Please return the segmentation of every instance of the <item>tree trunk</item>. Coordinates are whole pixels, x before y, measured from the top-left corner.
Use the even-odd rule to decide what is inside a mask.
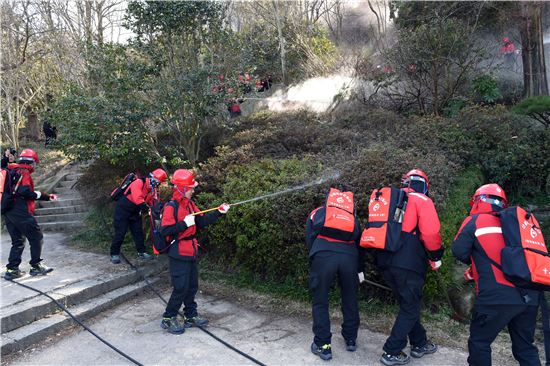
[[[543,39],[542,20],[542,3],[521,2],[520,6],[521,8],[521,24],[520,31],[522,47],[523,74],[524,78],[524,97],[530,97],[540,95],[548,95],[548,86],[545,63]]]
[[[281,64],[282,80],[285,85],[287,81],[286,78],[286,61],[285,40],[282,31],[282,26],[280,16],[278,2],[273,0],[273,4],[278,34],[279,42],[280,54]]]

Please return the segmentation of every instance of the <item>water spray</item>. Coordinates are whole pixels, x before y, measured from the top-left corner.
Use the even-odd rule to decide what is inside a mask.
[[[236,206],[261,200],[289,193],[325,183],[330,180],[338,179],[340,175],[340,171],[334,171],[329,173],[324,176],[319,178],[314,181],[297,186],[293,187],[280,191],[263,195],[256,197],[240,201],[235,203],[229,204],[229,207]],[[210,212],[218,209],[218,207],[214,207],[209,209],[193,213],[193,216]]]

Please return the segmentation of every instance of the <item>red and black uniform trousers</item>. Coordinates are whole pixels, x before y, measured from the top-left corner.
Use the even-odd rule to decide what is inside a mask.
[[[399,306],[399,311],[390,334],[383,347],[384,352],[393,355],[397,355],[406,347],[408,340],[412,347],[423,347],[427,342],[426,330],[422,325],[420,319],[421,315],[422,297],[428,261],[428,254],[419,238],[418,230],[411,232],[402,232],[402,244],[400,249],[394,253],[381,250],[375,250],[377,265],[387,285],[391,288]],[[430,259],[437,260],[443,256],[443,248],[430,253]]]
[[[37,200],[37,196],[34,192],[34,184],[28,170],[24,169],[20,169],[17,173],[22,175],[21,182],[14,194],[14,205],[8,210],[2,213],[6,226],[6,228],[11,238],[12,245],[10,250],[7,267],[14,270],[18,268],[22,261],[22,255],[25,245],[25,236],[29,242],[31,258],[30,265],[34,266],[38,264],[42,261],[41,255],[43,243],[43,235],[39,226],[34,216],[34,201]],[[49,201],[49,194],[42,194],[40,200]]]
[[[502,272],[497,266],[501,263],[500,252],[505,245],[500,228],[500,219],[494,215],[489,213],[470,215],[462,225],[452,245],[452,250],[455,257],[464,263],[472,265],[473,276],[476,283],[477,296],[470,326],[470,336],[468,342],[469,355],[468,360],[469,365],[484,366],[491,365],[491,344],[502,330],[507,326],[512,342],[512,354],[521,366],[541,365],[537,348],[534,344],[534,337],[540,292],[531,290],[519,289],[506,280]]]
[[[144,235],[142,225],[141,211],[145,209],[144,205],[137,205],[132,202],[125,196],[119,198],[116,202],[113,221],[115,232],[111,245],[110,252],[111,255],[119,255],[127,230],[129,229],[133,238],[137,252],[142,253],[146,251],[144,240]]]
[[[362,271],[363,248],[359,249],[358,242],[361,231],[358,219],[354,232],[356,240],[345,242],[321,236],[314,231],[310,214],[306,224],[306,241],[309,251],[310,272],[309,285],[312,298],[312,313],[313,323],[312,330],[314,334],[314,343],[318,346],[331,343],[332,336],[329,312],[329,293],[336,277],[341,294],[341,308],[343,316],[343,322],[341,326],[341,334],[345,340],[356,340],[360,321],[357,295],[359,283],[358,278],[358,272]]]
[[[198,290],[198,265],[197,261],[198,247],[198,242],[196,237],[193,235],[184,238],[180,238],[178,242],[172,244],[168,252],[169,260],[169,268],[173,290],[165,310],[163,317],[173,317],[177,315],[182,305],[184,305],[184,316],[187,318],[192,318],[198,315],[195,297]],[[164,217],[173,217],[172,213],[163,215],[163,224],[160,229],[162,236],[175,236],[186,231],[188,228],[184,221],[178,221],[174,224],[168,226],[164,226]],[[216,211],[205,215],[199,215],[195,217],[195,225],[199,230],[217,221],[221,216],[220,212]],[[184,242],[189,243],[194,249],[194,254],[190,255],[182,255],[181,246]],[[182,208],[180,208],[179,220],[183,220],[185,216],[181,215]],[[190,212],[200,211],[197,209]]]

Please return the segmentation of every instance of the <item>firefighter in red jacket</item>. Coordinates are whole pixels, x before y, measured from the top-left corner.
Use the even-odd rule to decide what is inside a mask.
[[[429,264],[433,270],[437,270],[441,265],[441,259],[444,251],[440,234],[440,223],[432,200],[428,197],[429,183],[427,175],[419,169],[413,169],[403,176],[403,190],[409,195],[402,223],[402,232],[400,249],[394,253],[381,250],[376,251],[377,264],[381,271],[384,279],[391,288],[399,304],[399,311],[390,335],[383,347],[384,352],[380,360],[385,365],[401,365],[410,362],[410,357],[402,351],[406,347],[408,338],[411,345],[411,356],[418,358],[437,351],[437,346],[427,339],[426,331],[420,322],[422,290],[425,280],[426,271]]]
[[[228,212],[230,206],[224,203],[215,211],[205,215],[200,213],[194,217],[193,213],[200,211],[196,204],[191,200],[194,190],[198,185],[191,170],[179,169],[174,172],[171,181],[174,186],[172,200],[176,202],[176,205],[166,204],[163,211],[160,233],[166,237],[176,238],[175,242],[170,247],[168,251],[170,273],[173,290],[161,322],[161,327],[174,334],[180,334],[184,332],[185,328],[193,326],[207,326],[208,320],[199,317],[195,300],[195,296],[198,290],[198,272],[197,259],[199,243],[196,236],[197,231],[215,222],[224,214]],[[185,320],[183,326],[176,317],[183,303]],[[177,211],[173,211],[177,205]]]
[[[507,206],[507,198],[502,188],[496,184],[486,184],[477,189],[470,202],[471,208],[470,215],[463,222],[452,244],[452,252],[457,259],[466,264],[471,265],[465,273],[465,278],[475,280],[477,296],[470,326],[470,336],[468,342],[469,355],[468,364],[483,366],[491,365],[491,343],[507,325],[512,342],[512,353],[520,365],[540,365],[537,347],[533,344],[539,298],[539,291],[519,289],[507,280],[499,268],[501,261],[500,252],[505,245],[498,212]]]
[[[347,241],[336,239],[319,233],[314,227],[314,222],[317,215],[325,216],[326,207],[322,206],[312,211],[306,220],[306,241],[309,251],[310,273],[310,288],[312,295],[312,310],[314,339],[310,350],[324,360],[332,359],[330,319],[329,312],[329,292],[336,276],[341,290],[343,320],[341,333],[346,344],[346,350],[352,352],[356,350],[356,340],[360,321],[357,296],[359,284],[358,273],[362,272],[363,249],[359,247],[359,241],[361,234],[361,228],[360,221],[355,216],[355,225],[351,240]]]
[[[115,231],[110,250],[110,258],[112,263],[116,264],[120,263],[120,252],[122,243],[126,234],[127,229],[129,228],[133,237],[136,249],[138,253],[138,258],[145,260],[150,260],[154,258],[146,252],[142,224],[141,213],[148,213],[149,209],[157,198],[157,187],[167,179],[167,173],[162,169],[156,169],[145,178],[136,178],[128,187],[121,198],[116,201],[113,223]]]
[[[19,164],[9,164],[8,169],[9,173],[7,179],[13,179],[11,188],[12,192],[4,192],[3,199],[13,199],[13,206],[2,212],[12,243],[7,266],[4,278],[11,280],[23,276],[24,272],[19,269],[24,248],[26,237],[29,242],[31,254],[31,258],[30,262],[31,268],[29,274],[33,276],[40,275],[45,275],[54,269],[43,265],[41,256],[43,241],[43,235],[34,215],[36,200],[48,201],[52,199],[56,199],[57,196],[34,190],[34,183],[31,175],[39,162],[39,158],[37,153],[31,149],[24,149],[19,156]]]

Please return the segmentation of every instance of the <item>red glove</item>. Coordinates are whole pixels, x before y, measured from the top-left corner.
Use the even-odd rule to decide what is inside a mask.
[[[58,198],[59,197],[55,194],[50,194],[49,197],[50,201],[56,201]]]
[[[218,211],[222,214],[226,214],[230,208],[230,205],[226,203],[222,203],[218,208]]]
[[[436,261],[432,261],[430,260],[429,262],[431,269],[435,271],[439,269],[441,267],[442,263],[442,261],[440,260]]]
[[[463,275],[465,280],[468,281],[470,281],[474,280],[472,269],[472,268],[470,265],[465,271]]]

